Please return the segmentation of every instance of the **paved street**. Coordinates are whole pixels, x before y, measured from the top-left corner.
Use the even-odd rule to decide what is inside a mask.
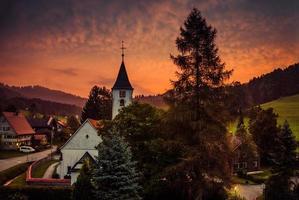
[[[31,154],[28,154],[28,156],[23,156],[6,159],[0,160],[0,171],[2,171],[9,168],[21,163],[24,163],[28,161],[33,161],[41,159],[45,157],[51,153],[51,149]],[[52,151],[53,152],[55,151],[57,147],[55,146],[53,146]]]
[[[235,187],[237,187],[237,191],[240,195],[241,196],[245,198],[247,199],[245,200],[254,200],[261,195],[262,195],[263,191],[263,186],[261,185],[241,185],[239,184]]]
[[[52,178],[53,172],[54,174],[55,166],[59,164],[59,162],[56,163],[54,163],[48,167],[48,168],[43,176],[43,178]]]

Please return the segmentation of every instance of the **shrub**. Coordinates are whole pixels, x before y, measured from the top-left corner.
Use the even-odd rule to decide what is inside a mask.
[[[21,163],[23,164],[19,164],[15,166],[5,170],[1,172],[0,173],[0,185],[2,185],[4,184],[8,181],[12,179],[25,172],[30,165],[32,163]]]
[[[64,200],[70,200],[71,198],[72,187],[52,187],[32,186],[26,186],[24,187],[0,187],[0,199],[16,199],[16,193],[18,197],[22,197],[22,199],[35,200]]]

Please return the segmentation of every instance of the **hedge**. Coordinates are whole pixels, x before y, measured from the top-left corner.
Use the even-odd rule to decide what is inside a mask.
[[[8,181],[12,179],[25,172],[29,166],[30,166],[31,162],[29,163],[25,163],[19,164],[13,167],[7,169],[1,172],[0,173],[0,185],[2,185],[6,183]]]
[[[71,200],[72,187],[52,187],[32,186],[25,186],[23,187],[0,187],[0,199],[7,200],[12,199],[17,195],[18,197],[22,196],[22,199],[33,200]]]

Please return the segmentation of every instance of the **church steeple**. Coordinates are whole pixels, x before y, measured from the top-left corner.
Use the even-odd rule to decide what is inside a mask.
[[[112,89],[120,89],[133,90],[133,87],[132,87],[127,74],[126,68],[124,62],[124,49],[123,40],[122,42],[122,46],[121,48],[122,52],[121,57],[122,55],[122,60],[121,64],[116,81]]]
[[[129,80],[128,76],[124,62],[124,52],[125,46],[124,48],[124,43],[122,40],[121,52],[122,60],[118,74],[117,78],[112,88],[112,95],[113,99],[112,108],[112,118],[114,118],[119,112],[119,110],[123,107],[127,106],[132,103],[133,88]]]

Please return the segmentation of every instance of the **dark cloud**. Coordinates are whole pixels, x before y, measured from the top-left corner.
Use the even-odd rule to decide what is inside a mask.
[[[158,68],[162,66],[174,71],[169,60],[169,54],[175,51],[175,39],[179,32],[179,28],[192,8],[196,7],[201,10],[203,15],[218,31],[217,43],[223,60],[235,68],[236,79],[244,81],[260,73],[270,71],[274,65],[286,65],[299,60],[299,1],[295,0],[229,0],[225,1],[217,0],[150,0],[62,0],[1,0],[0,5],[0,67],[9,68],[12,73],[14,68],[24,68],[24,64],[37,67],[40,61],[49,62],[55,59],[70,59],[69,63],[63,61],[61,65],[54,62],[46,66],[76,66],[80,56],[83,61],[93,60],[85,66],[102,66],[97,73],[112,77],[111,68],[115,63],[111,64],[111,60],[119,56],[119,45],[121,40],[125,40],[127,48],[126,53],[130,58],[134,57],[133,70],[139,74],[148,72],[151,67],[151,74],[143,74],[149,81],[155,77],[160,77],[163,72]],[[115,79],[103,77],[95,81],[91,81],[87,84],[112,85]],[[78,76],[79,72],[74,69],[55,68],[56,72],[70,76]],[[139,90],[147,92],[156,91],[150,87],[155,83],[157,88],[158,83],[143,82]],[[167,86],[170,74],[164,74],[165,78],[163,85]],[[136,73],[131,74],[135,80],[141,80]],[[150,63],[153,59],[156,65],[146,66],[145,62]],[[75,69],[80,70],[84,69],[83,62]],[[254,69],[248,75],[248,68]],[[88,76],[80,72],[80,76]],[[88,81],[84,80],[86,85]],[[75,61],[71,60],[79,58]]]
[[[78,76],[78,72],[79,73],[77,69],[70,67],[66,67],[68,68],[58,68],[50,69],[56,73],[65,75],[70,76]]]

